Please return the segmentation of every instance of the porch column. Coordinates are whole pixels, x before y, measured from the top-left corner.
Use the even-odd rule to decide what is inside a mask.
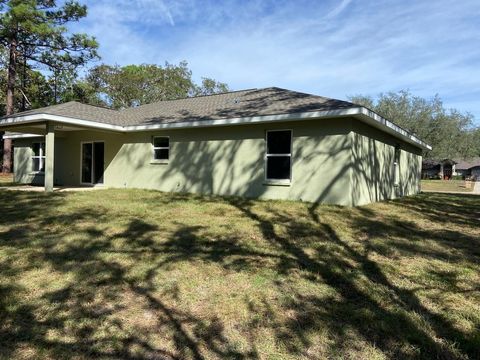
[[[46,151],[44,176],[45,184],[45,192],[52,192],[54,184],[54,145],[55,137],[54,124],[50,122],[47,122],[45,140],[45,151]]]

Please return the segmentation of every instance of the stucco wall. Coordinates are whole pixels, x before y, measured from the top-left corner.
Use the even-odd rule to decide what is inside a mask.
[[[422,157],[421,150],[390,135],[360,122],[352,122],[352,141],[352,189],[351,193],[353,205],[360,205],[417,193],[420,191],[420,181]],[[395,166],[395,146],[400,146],[400,162]]]
[[[393,184],[385,171],[377,176],[378,168],[367,161],[379,161],[387,165],[391,160],[391,144],[395,139],[366,125],[358,127],[358,120],[345,118],[298,122],[288,122],[280,124],[263,124],[122,134],[105,132],[81,131],[58,133],[55,150],[55,179],[58,184],[76,186],[80,185],[80,145],[82,141],[105,141],[105,165],[104,184],[108,187],[146,188],[171,191],[267,198],[299,200],[347,205],[361,204],[395,196]],[[290,186],[268,185],[264,179],[265,131],[272,129],[293,129],[292,182]],[[170,136],[170,159],[168,164],[152,164],[152,136]],[[31,151],[24,147],[29,145],[26,140],[16,140],[17,180],[28,183],[26,154]],[[416,177],[417,173],[407,175],[407,160],[409,156],[406,150],[400,165],[406,180],[401,185],[402,194],[412,193],[412,180],[406,177]],[[353,127],[359,134],[351,133]],[[422,158],[414,156],[414,162]]]
[[[32,171],[33,167],[32,158],[33,154],[32,143],[37,142],[45,142],[45,137],[43,136],[33,138],[17,139],[14,140],[14,181],[21,183],[25,183],[37,185],[44,185],[44,174]],[[55,137],[55,167],[60,170],[65,162],[67,154],[63,153],[64,138]],[[54,184],[61,184],[61,180],[59,174],[55,171]]]

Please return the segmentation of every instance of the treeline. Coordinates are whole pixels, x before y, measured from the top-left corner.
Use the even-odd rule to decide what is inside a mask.
[[[364,106],[372,110],[401,127],[411,132],[434,148],[424,153],[425,158],[436,159],[468,159],[480,156],[480,128],[474,124],[474,118],[472,114],[462,112],[456,109],[447,109],[438,95],[430,99],[415,96],[408,91],[404,90],[397,92],[380,93],[377,98],[361,95],[350,96],[349,101]]]

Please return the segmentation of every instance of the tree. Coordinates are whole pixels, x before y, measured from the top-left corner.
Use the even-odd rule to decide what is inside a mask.
[[[75,1],[68,1],[58,7],[55,0],[0,0],[0,44],[8,50],[7,71],[6,100],[6,115],[14,114],[15,91],[19,64],[26,64],[30,62],[44,65],[48,69],[56,71],[75,68],[84,64],[91,59],[97,56],[96,50],[98,46],[96,41],[85,34],[69,34],[65,24],[79,19],[86,16],[87,11],[86,6],[82,5]],[[11,172],[11,140],[4,139],[3,172]]]
[[[432,151],[425,152],[425,157],[438,159],[459,157],[466,158],[475,156],[477,152],[473,143],[474,132],[479,130],[473,126],[473,116],[468,113],[463,113],[455,109],[445,109],[442,101],[437,94],[431,100],[412,95],[409,91],[402,90],[396,93],[392,92],[380,94],[376,100],[371,97],[362,95],[350,96],[349,101],[369,108],[403,128],[413,133],[433,147]]]
[[[227,85],[205,77],[200,85],[195,84],[191,78],[192,74],[187,64],[184,60],[177,65],[166,63],[163,67],[155,64],[128,65],[123,67],[103,64],[92,68],[87,76],[86,81],[97,93],[96,102],[103,100],[113,108],[118,109],[132,107],[159,101],[176,99],[203,94],[210,94],[228,91]]]
[[[193,85],[192,94],[193,96],[206,95],[210,95],[218,93],[228,92],[229,90],[228,85],[224,83],[219,82],[213,79],[204,77],[200,86],[195,84]]]

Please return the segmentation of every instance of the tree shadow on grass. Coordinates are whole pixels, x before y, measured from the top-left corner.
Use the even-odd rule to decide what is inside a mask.
[[[120,231],[112,232],[94,223],[109,221],[102,209],[79,208],[59,214],[55,211],[66,199],[54,196],[38,200],[20,195],[8,198],[7,208],[11,211],[0,223],[7,228],[0,239],[0,250],[23,253],[24,263],[5,257],[0,265],[2,280],[0,284],[1,356],[7,358],[18,356],[21,349],[33,350],[48,357],[198,359],[210,358],[253,359],[261,357],[257,349],[259,329],[267,329],[274,334],[276,343],[289,356],[309,358],[343,357],[362,342],[393,358],[427,358],[436,359],[479,358],[479,339],[473,334],[460,331],[441,314],[433,312],[422,303],[415,288],[406,289],[393,282],[374,256],[419,256],[440,260],[479,262],[479,239],[461,231],[420,229],[415,222],[393,216],[379,219],[376,208],[304,207],[300,214],[272,204],[235,198],[219,198],[205,197],[206,201],[221,203],[239,219],[246,219],[261,235],[261,239],[247,241],[242,234],[232,230],[218,235],[206,225],[178,223],[166,234],[162,223],[128,215]],[[228,336],[223,321],[213,314],[199,314],[175,305],[182,293],[178,286],[158,287],[158,275],[183,262],[214,264],[230,271],[257,274],[267,269],[275,273],[273,284],[278,294],[288,294],[274,301],[268,298],[248,302],[249,316],[240,328],[249,346],[240,346]],[[29,290],[17,282],[18,275],[40,267],[51,268],[52,279],[65,279],[60,283],[54,282],[35,300],[24,300]],[[428,219],[439,221],[441,201],[418,197],[416,203],[410,199],[402,200],[391,206],[409,207]],[[203,201],[201,196],[165,194],[151,204],[193,201]],[[432,275],[450,291],[458,291],[455,275],[432,270]],[[355,241],[349,241],[324,215],[343,217]],[[299,280],[314,286],[322,284],[331,291],[327,294],[312,293],[297,285]],[[457,212],[462,224],[476,224],[475,209],[469,214]],[[45,228],[22,227],[21,214],[32,218]],[[315,343],[316,333],[327,332],[330,343],[321,346]],[[432,248],[421,247],[422,241],[431,241],[439,246]],[[18,208],[13,204],[32,201],[32,207]],[[454,255],[448,253],[447,248],[457,250]],[[73,234],[74,238],[67,242],[64,238]],[[460,224],[459,218],[453,218],[452,223]],[[470,292],[479,292],[474,286]]]
[[[32,208],[16,212],[11,208],[10,220],[13,225],[3,235],[0,241],[0,251],[23,251],[21,264],[5,261],[0,264],[3,278],[0,288],[1,297],[0,306],[2,324],[1,328],[0,357],[7,358],[22,356],[22,351],[42,356],[57,358],[65,357],[127,359],[204,359],[206,353],[222,358],[238,359],[258,357],[254,352],[240,350],[225,337],[222,323],[215,317],[199,317],[186,310],[176,309],[170,301],[175,295],[173,290],[161,294],[151,278],[162,263],[158,261],[168,252],[168,248],[158,246],[154,234],[158,226],[136,218],[131,219],[121,233],[107,234],[101,226],[86,226],[104,218],[105,214],[97,209],[82,208],[59,215],[47,206],[49,198],[43,204],[43,220],[37,218],[38,222],[50,229],[32,229],[20,230],[19,213],[24,214],[38,210],[36,201],[32,198]],[[62,278],[62,286],[53,284],[39,297],[29,302],[22,298],[32,290],[16,285],[18,274],[46,267]],[[135,274],[136,265],[142,262],[148,262],[148,272]],[[139,317],[138,324],[129,324],[132,320],[132,311]],[[70,241],[63,240],[66,235],[76,237]],[[127,241],[119,246],[115,242],[120,239]],[[130,320],[125,322],[120,314],[124,314]],[[180,236],[187,238],[187,232],[181,232]],[[147,332],[143,323],[149,323]],[[36,287],[33,283],[27,287]]]
[[[264,236],[296,261],[288,262],[304,270],[308,279],[316,279],[327,284],[341,296],[342,301],[329,301],[313,296],[305,296],[297,294],[287,308],[301,315],[295,318],[288,324],[274,324],[277,329],[287,328],[287,332],[279,333],[280,339],[292,339],[291,344],[300,343],[301,347],[291,346],[290,351],[298,355],[309,355],[302,352],[308,342],[304,335],[308,330],[327,324],[330,331],[336,331],[341,342],[345,342],[343,326],[353,328],[369,342],[391,356],[401,358],[416,356],[432,358],[458,358],[466,355],[474,358],[480,356],[478,337],[473,337],[458,330],[442,316],[432,312],[423,305],[413,291],[402,289],[392,283],[376,262],[370,259],[369,253],[375,250],[367,242],[363,249],[355,248],[339,237],[335,229],[327,223],[322,223],[316,210],[310,211],[310,215],[318,226],[299,221],[279,213],[275,214],[268,220],[252,211],[252,202],[236,200],[232,204],[257,223]],[[352,222],[352,226],[367,234],[371,232],[378,236],[404,236],[413,235],[419,238],[429,238],[442,243],[456,239],[455,244],[449,242],[448,246],[454,246],[461,252],[459,260],[467,259],[474,261],[479,259],[478,251],[471,253],[472,249],[479,245],[479,239],[460,233],[454,233],[446,238],[447,231],[433,233],[413,227],[411,223],[402,223],[400,220],[379,224],[370,220],[372,213],[369,209],[361,209]],[[311,235],[313,229],[317,230],[316,238],[336,245],[335,252],[330,253],[322,246],[322,252],[314,255],[307,253],[296,239],[307,233]],[[360,286],[356,280],[361,276],[373,285],[388,293],[389,302],[394,306],[385,306],[371,293]],[[428,323],[429,332],[419,326],[420,321],[412,321],[412,312]],[[286,230],[283,235],[278,234],[274,227],[282,223]],[[409,250],[411,255],[417,255],[419,250],[415,247],[403,251]],[[467,216],[466,222],[474,221],[476,212]],[[282,272],[292,271],[283,264]],[[438,257],[432,251],[429,256]],[[454,343],[457,349],[449,348]],[[464,252],[467,248],[470,253]]]
[[[401,206],[423,215],[434,222],[446,222],[446,221],[460,225],[473,226],[478,226],[480,221],[480,197],[475,195],[431,193],[424,193],[413,197],[408,197],[401,200]]]

